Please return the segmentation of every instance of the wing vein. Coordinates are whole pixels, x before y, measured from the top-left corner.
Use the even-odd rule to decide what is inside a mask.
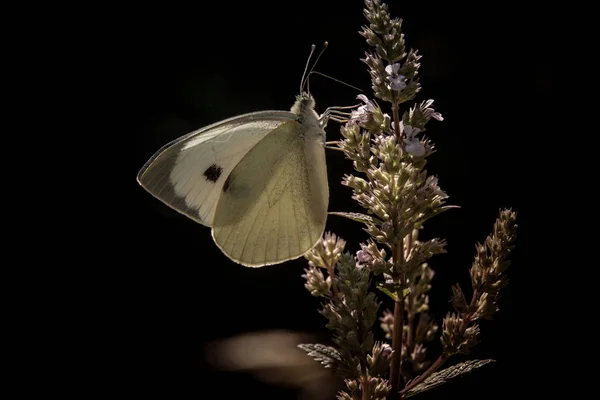
[[[248,231],[244,240],[244,246],[243,246],[240,258],[242,258],[245,252],[246,246],[248,243],[248,239],[250,236],[254,228],[256,221],[258,218],[260,214],[260,210],[255,209],[254,214],[255,212],[255,215],[251,225]],[[256,243],[252,244],[255,248],[256,244]],[[252,258],[253,260],[253,255]]]

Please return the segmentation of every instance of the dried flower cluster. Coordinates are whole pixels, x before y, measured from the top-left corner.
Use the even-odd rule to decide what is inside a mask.
[[[485,242],[476,246],[476,256],[470,271],[473,294],[470,302],[468,302],[461,288],[458,284],[452,287],[453,294],[452,301],[455,313],[448,314],[444,320],[442,339],[445,353],[449,355],[460,353],[467,354],[470,348],[477,344],[479,336],[479,326],[473,322],[481,318],[492,319],[494,314],[498,309],[499,290],[507,284],[506,270],[510,264],[508,257],[513,249],[516,236],[516,214],[509,210],[502,210],[495,224],[492,235],[488,236]]]
[[[505,274],[516,237],[516,212],[502,210],[490,236],[482,244],[478,244],[474,263],[470,271],[473,292],[469,302],[459,285],[453,287],[452,303],[454,310],[443,319],[441,337],[443,352],[433,363],[428,356],[426,344],[436,338],[439,328],[429,314],[429,293],[434,272],[426,263],[432,256],[445,252],[446,243],[443,239],[419,240],[419,233],[427,220],[453,207],[444,203],[449,196],[439,187],[438,179],[425,171],[427,157],[435,151],[433,143],[423,135],[430,120],[443,121],[442,115],[433,108],[433,100],[426,100],[407,108],[400,117],[401,105],[415,98],[421,88],[418,77],[421,57],[417,51],[406,47],[401,20],[390,16],[387,5],[378,0],[366,0],[364,14],[368,22],[360,33],[373,49],[363,59],[368,68],[374,97],[390,105],[391,117],[378,102],[364,95],[357,96],[363,104],[351,112],[341,130],[342,138],[339,147],[353,164],[356,174],[346,174],[341,184],[352,188],[354,198],[366,213],[331,213],[360,222],[371,238],[353,255],[345,251],[346,242],[330,232],[306,255],[309,265],[304,274],[306,288],[313,295],[324,299],[322,314],[328,320],[327,327],[332,330],[334,347],[317,344],[304,344],[300,346],[318,361],[345,377],[347,390],[339,392],[338,399],[380,399],[406,397],[439,385],[452,377],[486,364],[487,361],[464,364],[436,372],[450,356],[460,353],[466,354],[479,341],[479,326],[474,322],[481,318],[490,319],[498,309],[499,292],[508,282]],[[394,301],[394,311],[384,310],[377,318],[380,304],[371,288],[372,281],[380,292]],[[389,343],[375,341],[372,329],[378,319]]]

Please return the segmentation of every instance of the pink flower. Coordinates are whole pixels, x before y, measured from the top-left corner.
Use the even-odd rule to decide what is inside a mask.
[[[399,74],[400,67],[400,63],[395,63],[390,65],[386,66],[385,70],[387,74],[387,77],[390,82],[389,86],[391,90],[399,91],[404,89],[408,85],[405,83],[406,77],[403,75]]]
[[[416,136],[421,130],[410,125],[404,125],[401,120],[400,125],[401,129],[405,136],[404,140],[405,146],[406,151],[413,156],[420,157],[424,155],[426,151],[424,146],[421,142]]]

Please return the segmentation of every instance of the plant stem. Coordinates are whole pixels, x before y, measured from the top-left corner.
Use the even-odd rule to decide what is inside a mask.
[[[370,392],[368,376],[367,377],[366,375],[362,377],[362,399],[365,400],[370,400]]]
[[[396,97],[394,94],[394,100],[392,104],[392,110],[394,127],[399,145],[403,148],[402,137],[402,132],[400,132],[400,124],[399,126],[400,119],[398,109],[399,104],[397,102],[395,98]]]
[[[408,260],[409,260],[410,257],[412,252],[413,239],[413,235],[412,232],[408,234],[406,238],[407,243],[406,246],[406,252],[405,259]]]
[[[394,314],[392,332],[392,346],[393,354],[390,369],[390,382],[392,389],[390,392],[390,399],[397,398],[396,394],[399,389],[402,354],[404,315],[404,298],[402,297],[400,301],[396,301],[394,305]],[[403,241],[401,238],[397,244],[394,256],[396,267],[396,271],[401,270],[404,263],[404,256]],[[405,283],[405,278],[404,273],[400,271],[400,279],[395,283]],[[403,286],[402,284],[401,295],[403,295]]]
[[[402,340],[404,317],[404,302],[403,300],[399,302],[395,302],[394,311],[394,319],[392,331],[393,336],[392,339],[392,348],[394,352],[392,357],[392,361],[390,369],[390,376],[391,374],[390,382],[392,389],[390,393],[392,394],[391,398],[393,398],[393,394],[399,390],[401,362],[402,356],[401,349],[402,351]]]
[[[473,319],[474,315],[475,312],[473,310],[476,304],[477,300],[478,292],[475,288],[469,307],[470,312],[465,316],[464,315],[462,323],[459,329],[460,335],[463,335],[468,327],[470,323]]]
[[[400,287],[402,297],[400,301],[396,301],[394,307],[394,319],[392,331],[392,346],[393,354],[390,367],[390,383],[392,388],[390,392],[390,399],[397,398],[397,392],[399,389],[401,375],[400,374],[402,354],[404,315],[404,300],[403,295],[406,279],[403,271],[405,259],[404,248],[404,238],[400,238],[397,243],[393,256],[395,270],[400,276],[393,277],[396,283],[400,283]],[[400,132],[398,103],[394,95],[392,106],[393,121],[395,132],[397,136],[398,144],[402,147],[402,133]],[[393,222],[398,223],[398,221]]]
[[[401,399],[404,398],[405,394],[410,390],[422,382],[434,372],[441,367],[448,357],[443,352],[430,367],[422,374],[412,381],[403,389],[400,392]]]
[[[408,326],[407,339],[407,354],[411,354],[413,350],[414,330],[414,319],[415,315],[412,311],[413,304],[415,299],[415,291],[413,291],[408,294],[407,305]],[[406,252],[405,259],[409,260],[412,252],[413,238],[412,232],[406,236]],[[414,279],[411,281],[409,286],[414,286]]]
[[[334,266],[332,265],[327,264],[327,269],[329,276],[331,280],[331,284],[333,291],[335,297],[338,298],[339,296],[339,292],[336,284],[335,283],[334,277],[335,271]]]
[[[407,322],[408,328],[406,344],[407,352],[407,354],[411,354],[414,346],[413,339],[414,341],[414,317],[415,315],[410,310],[412,307],[412,297],[409,297],[408,300],[409,304],[408,305],[409,311],[407,311],[407,317],[408,315]]]

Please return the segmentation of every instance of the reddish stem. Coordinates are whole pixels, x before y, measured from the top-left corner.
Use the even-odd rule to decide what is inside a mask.
[[[371,398],[370,393],[370,389],[369,385],[368,376],[366,376],[366,375],[362,377],[362,399],[364,400],[368,400]]]
[[[395,302],[394,311],[394,320],[392,332],[392,348],[394,352],[392,357],[392,361],[390,369],[390,376],[391,374],[390,382],[392,389],[391,393],[395,393],[399,390],[401,362],[402,339],[404,316],[404,307],[403,300],[399,302]]]
[[[430,367],[422,374],[412,381],[403,389],[400,392],[401,399],[403,399],[406,393],[422,382],[434,372],[439,369],[448,358],[443,352]]]

